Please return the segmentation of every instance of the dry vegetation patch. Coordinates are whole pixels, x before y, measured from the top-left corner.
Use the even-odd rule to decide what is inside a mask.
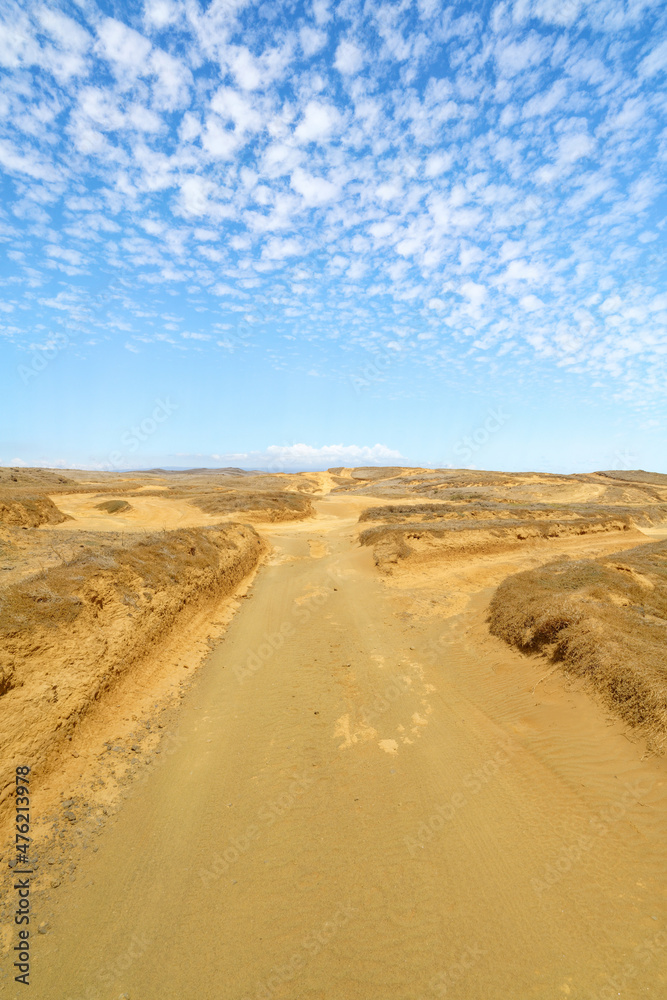
[[[541,653],[573,674],[587,678],[608,704],[628,723],[642,728],[655,746],[663,743],[667,730],[667,542],[659,542],[623,552],[622,556],[576,561],[560,560],[540,568],[511,576],[499,586],[490,604],[489,623],[490,631],[526,653]]]
[[[39,468],[21,467],[0,467],[0,488],[3,492],[7,490],[36,490],[40,489],[47,491],[77,486],[77,481],[55,470]]]
[[[95,505],[97,509],[104,511],[110,514],[114,514],[124,512],[128,512],[133,509],[129,502],[119,499],[100,502],[100,503]]]
[[[667,520],[667,504],[656,504],[646,508],[640,508],[618,505],[572,504],[542,502],[526,505],[514,500],[479,499],[479,495],[469,496],[456,495],[449,498],[460,502],[396,504],[368,508],[359,516],[359,521],[379,521],[389,524],[413,523],[417,522],[428,523],[456,519],[475,521],[500,519],[518,521],[533,521],[574,520],[585,521],[614,519],[622,522],[647,525]]]
[[[278,491],[246,492],[236,490],[227,492],[218,491],[210,493],[197,494],[187,497],[190,502],[206,513],[213,514],[223,514],[247,512],[263,520],[274,521],[301,520],[314,515],[314,510],[310,497],[298,492]]]

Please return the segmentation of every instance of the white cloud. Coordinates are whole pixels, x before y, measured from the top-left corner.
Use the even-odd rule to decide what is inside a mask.
[[[98,41],[95,46],[97,51],[107,60],[112,63],[117,73],[133,77],[146,71],[147,61],[152,47],[150,41],[138,32],[119,21],[112,18],[105,18],[98,28]]]
[[[400,452],[384,445],[364,446],[335,444],[316,447],[301,443],[287,446],[270,445],[263,454],[264,465],[275,468],[304,469],[321,469],[325,467],[394,464],[403,457]],[[257,458],[262,453],[256,453]]]
[[[79,114],[90,121],[103,130],[115,130],[121,128],[125,121],[125,116],[118,105],[118,97],[112,91],[103,89],[99,87],[85,87],[79,93]]]
[[[540,298],[532,294],[524,296],[520,299],[520,304],[523,309],[528,312],[538,311],[544,308],[544,303]]]
[[[315,176],[299,168],[291,175],[291,184],[295,191],[301,195],[307,205],[320,205],[332,200],[339,193],[339,187],[324,178]]]
[[[44,64],[58,79],[66,81],[75,76],[84,76],[88,73],[89,65],[85,55],[93,43],[91,35],[71,18],[56,10],[44,6],[37,9],[36,16],[43,30],[51,36],[55,45],[44,51]]]
[[[206,123],[204,132],[202,136],[202,147],[215,159],[229,160],[233,159],[242,141],[240,133],[225,128],[216,119],[210,118]]]
[[[463,283],[460,290],[462,295],[468,298],[473,307],[478,307],[485,301],[487,294],[487,290],[485,286],[472,281],[468,281]]]
[[[237,50],[232,59],[232,70],[239,86],[245,90],[253,90],[259,87],[262,82],[262,75],[261,68],[250,52],[245,46],[241,46]]]
[[[349,40],[345,39],[340,42],[336,50],[334,64],[336,68],[341,74],[348,75],[352,75],[358,73],[362,66],[364,61],[363,53],[359,46]]]
[[[519,41],[508,41],[505,37],[496,44],[495,58],[501,74],[507,77],[513,77],[538,62],[543,55],[545,46],[537,34],[532,31],[526,38]]]
[[[325,32],[306,25],[300,29],[299,36],[300,44],[303,52],[306,57],[310,57],[321,50],[326,44],[327,40],[327,36]]]
[[[437,177],[447,172],[451,169],[453,162],[453,155],[449,152],[439,152],[430,154],[427,158],[424,167],[424,172],[426,177],[431,178]]]
[[[171,111],[185,106],[189,103],[190,89],[193,81],[189,68],[179,59],[160,49],[155,49],[152,53],[150,60],[150,74],[155,77],[152,90],[153,100],[157,108]]]
[[[144,5],[144,20],[150,27],[160,30],[177,21],[179,17],[179,6],[171,0],[148,0]]]
[[[10,173],[25,174],[35,179],[49,181],[58,179],[61,175],[51,164],[44,160],[39,153],[26,146],[25,151],[20,151],[9,140],[0,140],[0,165]]]
[[[211,109],[222,119],[226,122],[232,122],[238,132],[255,131],[259,130],[263,124],[262,116],[254,106],[251,100],[244,94],[230,87],[221,87],[215,94],[211,101]]]
[[[660,42],[648,55],[641,60],[638,71],[641,77],[650,77],[667,70],[667,40]]]
[[[297,141],[306,143],[311,142],[323,142],[327,140],[338,126],[340,120],[340,116],[337,110],[333,105],[313,100],[306,105],[301,122],[296,128],[294,134]]]
[[[583,157],[589,156],[595,147],[595,142],[589,134],[581,133],[575,133],[569,135],[563,136],[559,142],[558,159],[562,162],[569,164],[575,162]]]
[[[332,15],[329,9],[329,0],[312,0],[312,9],[315,20],[318,25],[323,25],[328,23],[331,19]]]
[[[262,255],[265,259],[272,260],[282,260],[289,257],[300,256],[303,251],[303,247],[300,241],[296,238],[291,238],[283,239],[276,237],[272,237],[264,244]]]
[[[565,98],[567,91],[567,85],[565,81],[561,79],[556,81],[546,93],[539,93],[535,95],[523,106],[522,112],[523,118],[528,118],[536,116],[542,117],[549,114],[561,105]]]
[[[286,348],[331,344],[331,366],[308,356],[303,371],[334,372],[343,351],[361,351],[385,336],[409,354],[408,343],[420,347],[420,362],[436,371],[460,358],[460,339],[509,371],[516,353],[534,351],[556,363],[575,354],[583,372],[625,380],[625,392],[658,382],[665,369],[665,303],[659,306],[664,160],[662,73],[667,64],[667,44],[657,2],[506,0],[492,10],[420,0],[417,5],[307,3],[296,18],[240,0],[214,0],[206,4],[146,0],[135,16],[104,17],[86,3],[60,6],[6,1],[0,59],[6,69],[0,101],[0,162],[6,174],[0,233],[11,255],[12,318],[40,321],[30,288],[48,286],[42,298],[55,301],[63,273],[123,274],[124,292],[113,299],[117,322],[149,323],[151,295],[189,296],[206,340],[179,339],[180,345],[213,350],[221,331],[209,332],[221,310],[242,310],[251,299],[273,316],[276,366],[294,363]],[[592,333],[581,336],[583,308],[590,313]]]
[[[180,186],[180,204],[184,213],[190,216],[205,216],[210,214],[210,196],[216,191],[216,186],[208,179],[197,176],[185,177]]]

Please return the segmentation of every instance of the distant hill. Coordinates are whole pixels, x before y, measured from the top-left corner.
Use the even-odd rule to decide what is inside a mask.
[[[215,467],[187,468],[181,467],[170,467],[165,469],[161,468],[157,468],[145,470],[127,470],[128,473],[139,474],[145,474],[168,475],[172,474],[189,475],[214,475],[252,476],[257,474],[257,470],[248,470],[232,467],[223,467],[219,468]]]
[[[78,486],[76,481],[62,474],[57,470],[46,469],[38,467],[1,467],[0,472],[0,487],[6,489],[47,489],[52,486],[59,487],[66,485]]]

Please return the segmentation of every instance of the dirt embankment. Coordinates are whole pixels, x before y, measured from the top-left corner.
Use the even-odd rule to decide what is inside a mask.
[[[640,727],[655,747],[663,746],[667,738],[667,665],[664,658],[667,647],[667,542],[663,541],[623,552],[623,556],[574,561],[559,560],[542,567],[511,576],[499,586],[489,608],[490,631],[526,653],[540,653],[569,672],[586,678],[609,706],[629,724]]]
[[[9,494],[0,494],[0,523],[6,525],[14,527],[36,527],[43,524],[57,524],[70,520],[69,516],[61,512],[51,499],[47,496],[31,495],[25,496]]]
[[[602,517],[588,519],[530,520],[515,522],[503,520],[453,521],[442,523],[420,523],[391,526],[377,525],[361,532],[359,538],[361,545],[372,546],[375,563],[382,571],[391,573],[394,566],[407,563],[411,565],[481,555],[509,550],[526,543],[547,542],[552,539],[609,532],[632,532],[633,526],[628,517]]]
[[[0,688],[2,712],[0,727],[0,803],[6,799],[14,766],[29,760],[32,766],[47,760],[59,741],[68,736],[95,700],[190,614],[207,602],[228,594],[256,567],[265,545],[250,525],[231,525],[148,534],[129,545],[85,545],[74,559],[5,588],[0,594]]]
[[[382,522],[386,524],[407,524],[453,520],[467,520],[474,521],[499,519],[517,521],[573,520],[588,521],[595,518],[607,519],[615,518],[638,525],[648,525],[667,522],[667,503],[650,505],[644,508],[616,505],[534,503],[529,505],[520,505],[516,501],[504,503],[477,499],[472,502],[467,498],[458,502],[397,504],[390,504],[379,507],[369,507],[360,514],[359,521]]]

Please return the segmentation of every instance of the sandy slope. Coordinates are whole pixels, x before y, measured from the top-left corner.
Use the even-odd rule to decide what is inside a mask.
[[[109,514],[96,507],[103,500],[117,499],[113,494],[102,496],[86,494],[69,494],[57,496],[57,507],[72,519],[57,526],[70,530],[132,531],[158,530],[213,525],[224,519],[219,515],[209,515],[183,500],[157,497],[132,497],[128,500],[132,509],[126,513]],[[128,499],[122,494],[118,494],[118,499]]]
[[[36,943],[31,997],[114,1000],[124,992],[133,1000],[425,1000],[444,995],[472,1000],[545,1000],[621,996],[627,999],[667,996],[667,930],[663,837],[667,806],[664,761],[645,759],[587,696],[553,676],[542,680],[536,666],[488,636],[483,617],[491,585],[508,573],[563,551],[600,553],[638,544],[636,539],[569,539],[541,549],[484,558],[433,576],[382,582],[367,551],[356,546],[356,519],[365,499],[326,497],[318,501],[318,519],[267,529],[275,550],[225,636],[193,682],[183,702],[176,743],[131,794],[123,809],[80,859],[76,881],[64,883],[39,904],[52,929]],[[464,610],[460,591],[475,595]]]

